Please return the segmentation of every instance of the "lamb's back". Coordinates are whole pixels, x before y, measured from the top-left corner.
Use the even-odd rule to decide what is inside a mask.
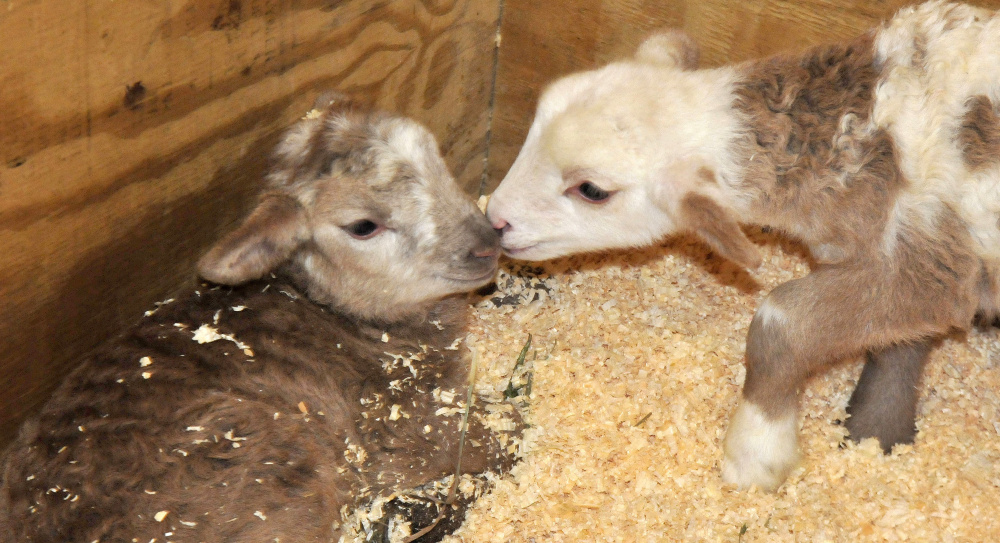
[[[379,437],[356,424],[363,407],[358,399],[374,391],[386,391],[391,380],[413,375],[407,367],[383,367],[387,352],[442,352],[447,337],[456,335],[458,322],[446,311],[441,326],[383,327],[352,321],[311,302],[286,281],[260,281],[234,288],[204,287],[148,313],[137,326],[88,356],[46,405],[39,419],[27,425],[9,451],[3,481],[14,519],[32,519],[19,526],[36,541],[92,541],[90,534],[117,533],[148,541],[170,531],[210,540],[267,540],[299,533],[306,540],[319,534],[331,534],[340,517],[339,504],[353,504],[352,497],[371,485],[367,471],[378,461]],[[424,367],[440,386],[456,386],[463,381],[465,369],[444,357],[423,356]],[[412,446],[412,432],[398,431],[395,440]],[[241,522],[255,516],[262,521],[258,529]]]

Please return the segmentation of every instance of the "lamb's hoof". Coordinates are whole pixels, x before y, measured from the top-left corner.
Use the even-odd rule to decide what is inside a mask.
[[[725,441],[725,454],[722,465],[722,475],[724,482],[737,485],[741,490],[756,486],[765,491],[772,492],[780,486],[798,463],[797,433],[796,414],[793,412],[781,419],[771,420],[756,406],[750,403],[743,402],[733,415]]]
[[[865,424],[862,420],[852,417],[847,420],[846,427],[848,431],[847,439],[855,443],[859,443],[870,436],[876,439],[885,455],[891,455],[894,445],[901,444],[913,444],[917,431],[916,427],[912,424],[898,424],[894,426],[887,425]]]
[[[725,483],[734,484],[742,491],[754,486],[766,492],[774,492],[784,482],[796,463],[786,464],[767,464],[747,458],[731,458],[727,455],[722,464],[722,478]]]

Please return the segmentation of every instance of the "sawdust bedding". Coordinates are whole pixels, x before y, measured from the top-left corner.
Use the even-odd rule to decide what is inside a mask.
[[[471,509],[464,525],[445,541],[742,541],[1000,541],[1000,367],[1000,329],[986,328],[948,337],[932,355],[922,386],[916,443],[883,457],[874,440],[845,445],[845,406],[861,368],[860,360],[847,361],[811,381],[802,398],[801,465],[776,493],[739,492],[720,479],[721,440],[744,381],[743,353],[748,324],[765,294],[782,282],[808,274],[808,262],[794,246],[762,233],[755,235],[766,255],[762,268],[749,274],[720,259],[696,242],[680,238],[647,250],[572,258],[540,265],[506,262],[497,293],[477,305],[468,342],[480,357],[477,392],[486,399],[521,390],[529,424],[522,443],[523,460]],[[529,333],[532,339],[525,362],[513,371]]]

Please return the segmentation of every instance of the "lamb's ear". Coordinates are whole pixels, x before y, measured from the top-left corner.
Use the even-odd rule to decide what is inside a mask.
[[[243,224],[216,243],[198,262],[198,271],[203,278],[220,284],[233,285],[262,277],[289,258],[293,251],[310,236],[304,209],[293,197],[279,194],[265,195]]]
[[[676,68],[683,70],[692,70],[697,69],[699,64],[700,50],[696,42],[681,29],[669,29],[654,34],[647,38],[640,46],[635,55],[635,59],[641,62]]]
[[[758,249],[745,235],[731,212],[707,196],[692,192],[683,197],[679,208],[682,225],[695,233],[716,251],[726,258],[747,268],[754,269],[760,265],[762,258]]]

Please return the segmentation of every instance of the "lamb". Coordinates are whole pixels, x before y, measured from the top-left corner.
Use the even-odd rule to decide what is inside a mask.
[[[459,190],[438,151],[433,135],[416,122],[369,109],[338,95],[324,95],[313,110],[285,134],[257,206],[240,226],[220,240],[197,264],[206,283],[151,310],[141,322],[83,360],[34,420],[27,422],[3,458],[0,497],[0,542],[187,541],[197,542],[334,541],[347,533],[342,520],[354,507],[381,498],[380,507],[427,517],[408,526],[414,536],[442,510],[449,515],[420,541],[439,539],[460,521],[465,495],[454,506],[423,502],[412,492],[456,472],[468,376],[462,341],[470,304],[463,294],[491,282],[498,266],[499,237],[476,206]],[[469,418],[461,465],[463,474],[501,473],[512,465],[521,424],[511,405],[494,405],[488,416],[478,405]],[[374,526],[375,537],[400,537],[408,532],[402,517],[393,528]]]
[[[969,328],[978,314],[989,322],[1000,308],[1000,55],[1000,19],[994,11],[936,1],[902,9],[891,20],[851,41],[714,69],[697,69],[697,47],[679,30],[655,35],[642,44],[634,58],[559,79],[544,92],[521,152],[489,202],[487,213],[508,255],[532,261],[580,251],[648,244],[678,231],[692,232],[719,254],[751,270],[762,262],[759,252],[740,225],[764,227],[801,240],[814,261],[809,276],[782,284],[768,295],[751,321],[746,344],[746,376],[740,404],[732,416],[724,444],[722,479],[743,488],[777,489],[798,459],[798,392],[807,378],[840,360],[864,354],[867,361],[848,406],[847,428],[853,440],[875,437],[887,454],[895,444],[913,442],[920,375],[935,341],[952,330]]]

